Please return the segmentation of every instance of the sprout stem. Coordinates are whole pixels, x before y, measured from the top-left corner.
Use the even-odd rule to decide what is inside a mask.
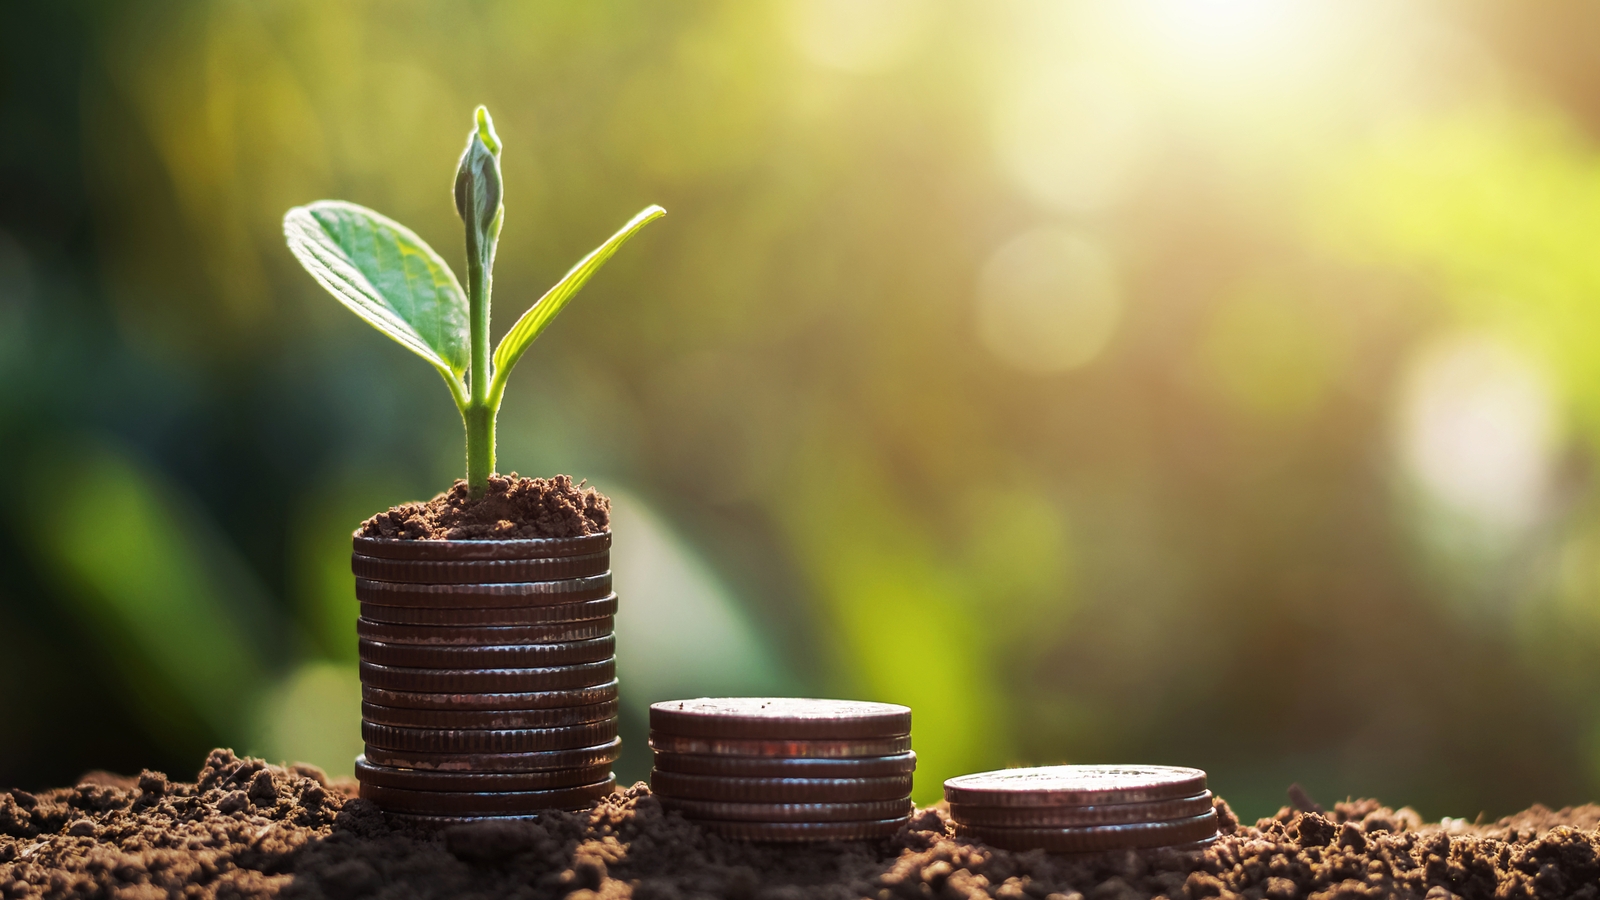
[[[495,428],[497,411],[485,405],[469,405],[463,412],[467,443],[467,479],[472,496],[481,496],[487,491],[488,479],[495,469]]]
[[[472,496],[482,496],[487,490],[488,480],[495,467],[495,422],[499,396],[491,398],[490,307],[495,249],[503,214],[502,189],[497,155],[501,147],[485,108],[479,107],[475,115],[476,128],[472,131],[458,171],[455,189],[456,206],[464,222],[468,277],[470,381],[468,402],[462,409],[467,445],[467,480]]]

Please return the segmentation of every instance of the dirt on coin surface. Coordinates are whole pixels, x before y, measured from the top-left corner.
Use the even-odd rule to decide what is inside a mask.
[[[606,532],[610,523],[610,500],[605,495],[563,474],[549,479],[520,477],[514,472],[507,475],[491,475],[486,495],[472,499],[466,481],[459,480],[447,491],[426,502],[400,504],[362,523],[360,536],[412,540],[495,540],[575,537]]]
[[[175,782],[155,772],[128,778],[98,774],[73,787],[39,793],[0,792],[0,898],[65,897],[371,898],[494,897],[669,900],[714,897],[742,900],[800,900],[804,898],[1064,900],[1130,900],[1149,897],[1348,898],[1595,897],[1600,894],[1600,805],[1554,811],[1538,807],[1481,827],[1454,820],[1426,824],[1412,811],[1388,809],[1372,799],[1343,803],[1324,813],[1283,811],[1254,825],[1240,825],[1218,800],[1226,835],[1202,853],[1124,852],[1080,858],[1000,851],[955,836],[942,807],[920,810],[896,836],[881,841],[791,846],[740,844],[708,834],[662,807],[643,785],[612,794],[588,812],[543,814],[539,822],[504,821],[457,826],[440,834],[393,828],[370,802],[354,798],[354,782],[328,780],[312,767],[279,768],[220,749],[209,756],[194,783]]]

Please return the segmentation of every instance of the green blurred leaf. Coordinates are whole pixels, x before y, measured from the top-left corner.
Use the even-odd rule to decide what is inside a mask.
[[[652,205],[639,213],[605,242],[585,257],[521,316],[499,343],[493,355],[494,378],[490,393],[492,406],[497,406],[510,371],[526,350],[589,279],[622,245],[649,222],[666,214],[660,206]]]
[[[284,217],[284,232],[290,249],[312,276],[355,314],[435,366],[446,379],[459,406],[466,402],[461,380],[470,358],[467,299],[450,267],[428,245],[406,227],[372,210],[344,201],[318,201],[307,206],[293,208]]]
[[[47,574],[84,623],[90,653],[105,656],[149,723],[151,736],[164,743],[234,740],[247,733],[250,699],[269,673],[271,602],[247,567],[202,512],[188,504],[184,491],[121,450],[86,434],[41,450],[29,467],[50,492],[30,494],[31,506],[40,512],[28,536]]]
[[[914,709],[918,772],[913,798],[923,805],[937,801],[944,778],[1012,763],[1013,737],[1007,724],[1022,693],[1005,690],[990,659],[1016,657],[1018,642],[1006,636],[1016,615],[1009,596],[1000,593],[942,548],[918,512],[896,496],[890,471],[874,462],[872,446],[847,437],[851,426],[815,421],[796,450],[781,493],[776,520],[817,599],[827,636],[829,690],[864,699],[905,704]],[[982,710],[992,724],[980,730],[971,726],[971,711]],[[837,503],[840,496],[852,498],[851,516],[841,521]]]
[[[249,753],[275,761],[296,761],[314,764],[333,777],[354,777],[354,761],[364,748],[359,726],[361,719],[361,683],[355,662],[337,663],[321,660],[304,661],[262,693],[256,705]],[[354,647],[353,631],[350,643]]]

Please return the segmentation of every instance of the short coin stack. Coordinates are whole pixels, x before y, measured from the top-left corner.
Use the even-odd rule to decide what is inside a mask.
[[[388,812],[420,824],[439,825],[478,818],[527,816],[551,808],[579,809],[615,789],[610,767],[618,752],[613,620],[617,605],[609,570],[609,533],[564,539],[504,541],[406,541],[357,538],[354,562],[362,614],[357,624],[363,697],[362,733],[367,752],[356,761],[362,795]]]
[[[1166,847],[1197,850],[1217,838],[1217,821],[1203,770],[1160,766],[1057,766],[1000,770],[947,779],[943,788],[958,835],[977,838],[995,847],[1013,850],[1043,849],[1062,853],[1088,853],[1109,850]]]
[[[750,841],[809,841],[869,839],[892,835],[909,820],[915,755],[910,749],[910,708],[891,704],[798,698],[703,698],[652,704],[650,711],[651,743],[655,755],[650,787],[663,805],[723,836]]]

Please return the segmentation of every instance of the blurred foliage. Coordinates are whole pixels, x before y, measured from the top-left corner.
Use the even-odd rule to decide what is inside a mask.
[[[1550,2],[1523,16],[1486,4],[1145,0],[1117,4],[896,0],[652,3],[19,3],[0,13],[0,468],[18,485],[0,560],[0,783],[59,784],[87,768],[188,770],[213,741],[347,770],[355,738],[348,531],[365,514],[442,489],[461,467],[457,418],[430,374],[319,294],[280,244],[281,210],[323,197],[344,197],[406,222],[451,261],[461,253],[448,187],[465,110],[495,109],[513,210],[499,249],[497,334],[567,266],[648,201],[674,212],[599,275],[523,368],[500,419],[500,469],[582,476],[621,497],[617,559],[628,751],[618,774],[643,775],[641,704],[674,691],[800,691],[911,703],[922,801],[950,774],[1014,762],[1139,761],[1199,764],[1245,815],[1271,813],[1293,780],[1325,802],[1352,793],[1465,817],[1600,796],[1600,511],[1591,474],[1600,433],[1600,77],[1588,5]]]

